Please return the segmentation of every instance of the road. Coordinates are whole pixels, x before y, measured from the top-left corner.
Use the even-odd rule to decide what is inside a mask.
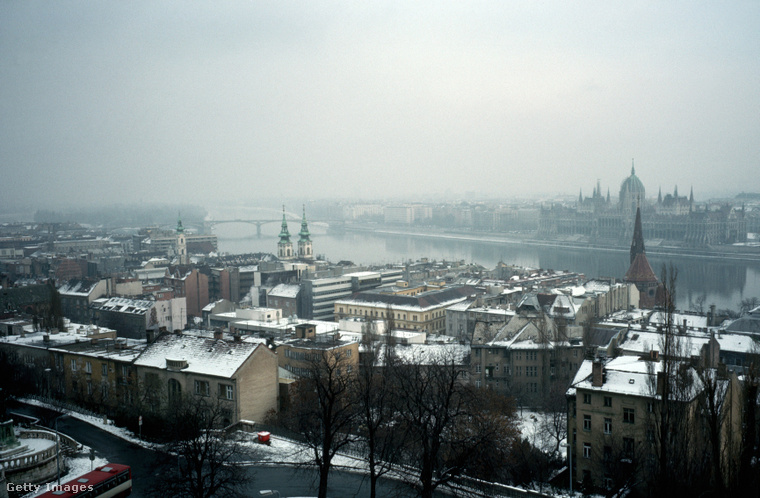
[[[137,498],[150,497],[152,491],[166,469],[160,463],[161,453],[136,445],[100,430],[87,423],[71,417],[61,417],[58,422],[58,430],[72,437],[81,443],[94,449],[96,456],[112,462],[131,465],[133,474],[133,491],[132,496]],[[259,491],[269,489],[279,491],[281,497],[296,496],[316,496],[318,479],[315,471],[294,468],[287,466],[252,466],[248,468],[254,478],[245,490],[246,496],[259,497]],[[366,476],[349,472],[335,472],[330,474],[328,493],[330,497],[360,497],[369,496],[369,480]],[[382,480],[378,486],[378,496],[414,496],[415,494],[410,488],[398,482],[390,480]],[[10,410],[53,421],[52,410],[28,405],[11,406]]]

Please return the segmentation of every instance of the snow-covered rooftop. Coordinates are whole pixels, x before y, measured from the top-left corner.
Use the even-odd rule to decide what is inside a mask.
[[[188,335],[164,334],[153,343],[149,345],[137,359],[134,365],[163,369],[167,369],[167,360],[183,361],[187,362],[187,367],[180,369],[184,372],[227,378],[232,377],[238,369],[242,366],[259,346],[266,347],[264,339],[247,338],[240,341],[231,341]]]
[[[269,296],[295,299],[300,291],[300,286],[291,284],[279,284],[271,290],[268,294]]]

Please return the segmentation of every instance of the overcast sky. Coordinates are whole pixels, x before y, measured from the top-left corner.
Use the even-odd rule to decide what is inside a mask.
[[[590,194],[597,179],[616,196],[622,180],[630,173],[631,159],[650,196],[677,186],[683,196],[692,185],[698,201],[710,193],[760,190],[760,2],[631,1],[355,2],[303,1],[131,2],[3,0],[0,4],[0,160],[3,209],[16,202],[52,205],[65,200],[85,203],[256,198],[378,198],[386,195],[459,199],[472,194],[509,197],[537,193]]]

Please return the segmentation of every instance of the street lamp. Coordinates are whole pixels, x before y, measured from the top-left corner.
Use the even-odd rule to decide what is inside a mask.
[[[573,493],[573,479],[572,458],[572,443],[566,443],[561,446],[567,448],[568,462],[569,484],[569,494],[572,495]]]
[[[58,420],[63,417],[67,416],[69,414],[63,413],[55,418],[54,425],[54,429],[56,433],[56,454],[57,476],[57,483],[60,487],[60,449],[59,444],[60,436],[58,432]]]

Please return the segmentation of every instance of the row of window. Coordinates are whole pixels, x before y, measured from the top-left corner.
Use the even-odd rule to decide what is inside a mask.
[[[635,410],[632,408],[623,408],[623,423],[631,424],[635,424]],[[587,414],[583,414],[583,429],[586,431],[591,431],[592,427],[591,420],[591,415]],[[612,434],[612,418],[604,417],[604,434]]]
[[[93,367],[91,361],[84,361],[84,371],[89,374],[93,374]],[[70,367],[72,372],[76,372],[79,368],[78,363],[76,359],[70,359]],[[101,373],[104,377],[108,375],[108,363],[101,363]],[[124,377],[128,377],[128,369],[127,365],[121,365],[121,375]]]
[[[230,384],[219,383],[217,394],[219,398],[230,400],[234,400],[234,386]],[[196,380],[194,382],[194,394],[202,396],[210,396],[210,384],[208,381]]]
[[[620,456],[624,458],[634,458],[635,443],[634,439],[625,437],[626,438],[622,438],[622,452]],[[603,457],[604,461],[608,462],[613,460],[613,451],[611,446],[605,445],[603,448]],[[589,459],[592,457],[592,445],[588,442],[583,442],[583,457]]]

